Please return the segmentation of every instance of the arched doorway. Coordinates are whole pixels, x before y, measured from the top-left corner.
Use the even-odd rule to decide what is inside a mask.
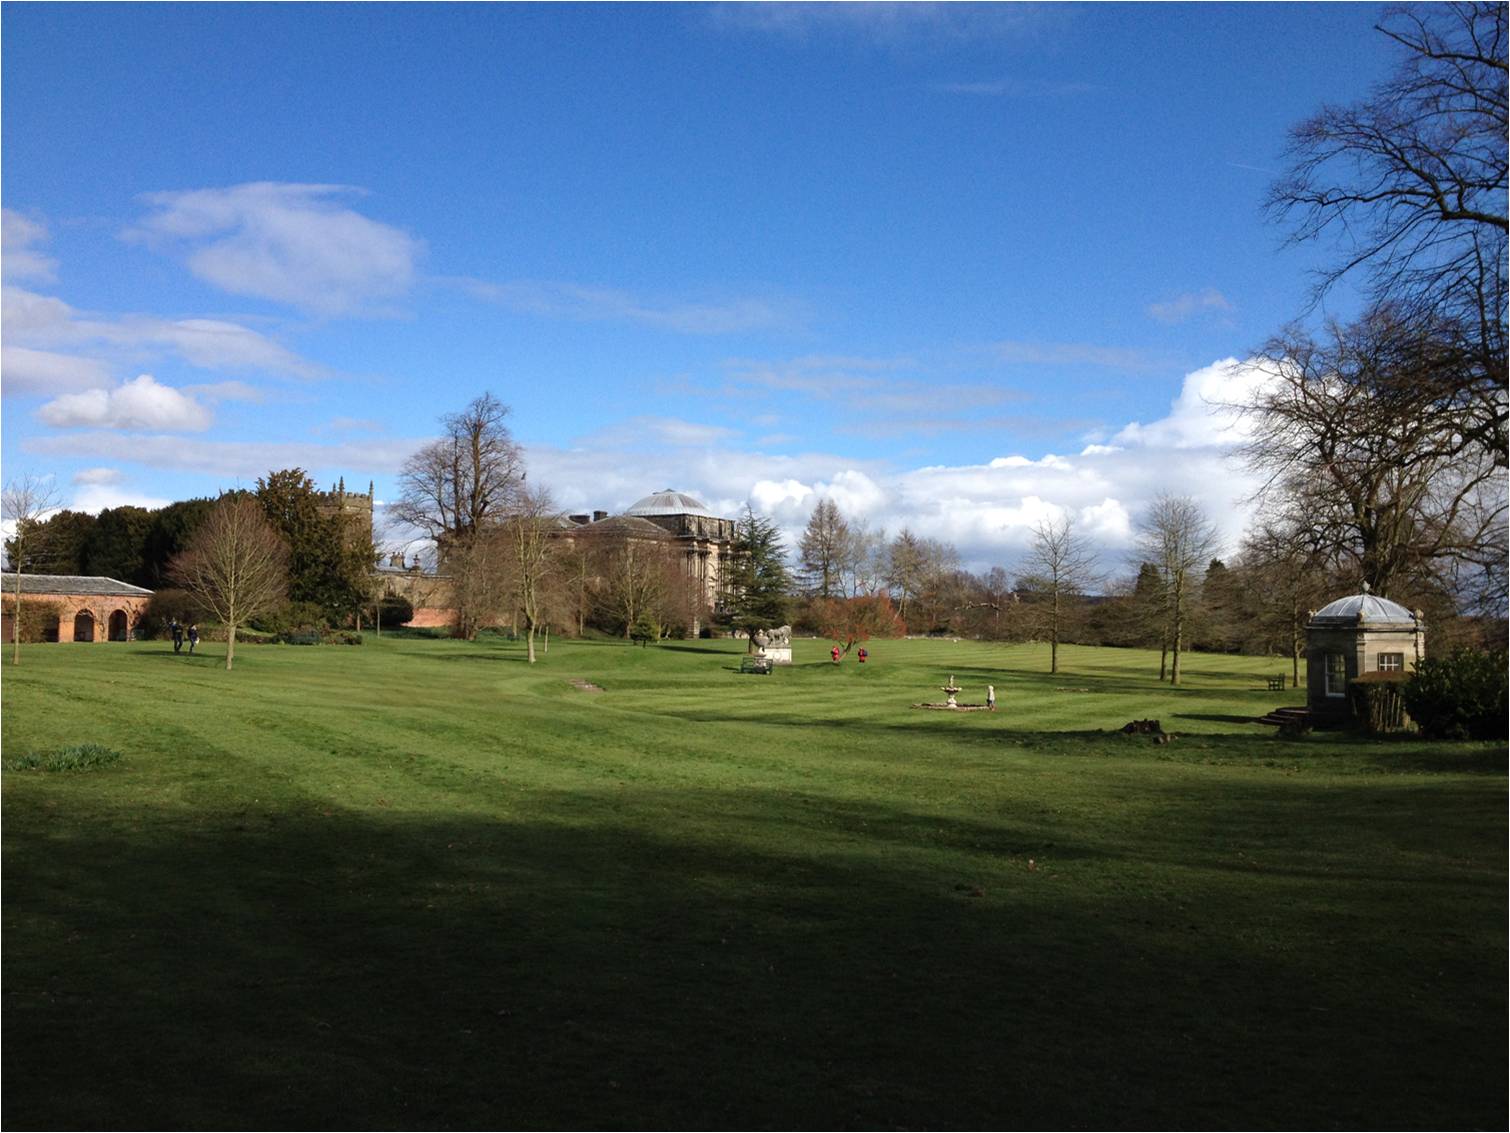
[[[89,610],[81,610],[75,615],[73,639],[76,642],[93,642],[95,633],[95,618]]]
[[[129,627],[129,621],[126,611],[117,609],[109,615],[108,630],[108,641],[128,641]]]

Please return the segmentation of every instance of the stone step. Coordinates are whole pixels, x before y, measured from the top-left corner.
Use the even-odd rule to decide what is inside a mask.
[[[1263,724],[1295,729],[1307,729],[1312,726],[1311,713],[1307,707],[1287,706],[1274,709],[1264,716],[1257,718],[1255,722]]]

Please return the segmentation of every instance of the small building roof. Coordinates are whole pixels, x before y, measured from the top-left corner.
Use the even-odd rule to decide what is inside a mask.
[[[93,596],[150,597],[154,591],[102,576],[51,575],[21,573],[20,577],[20,589],[23,594],[45,594]],[[0,581],[0,588],[9,593],[15,593],[17,576],[13,573],[7,573]]]
[[[1414,624],[1417,618],[1410,610],[1394,601],[1365,592],[1337,599],[1315,612],[1311,620],[1312,625],[1340,625],[1394,623]]]
[[[669,540],[675,538],[668,532],[648,519],[635,515],[626,514],[618,516],[613,516],[584,525],[576,526],[570,530],[573,535],[581,533],[596,535],[630,537],[644,539]]]
[[[625,514],[629,516],[656,516],[689,515],[718,518],[704,503],[691,495],[668,488],[644,497],[626,510]]]

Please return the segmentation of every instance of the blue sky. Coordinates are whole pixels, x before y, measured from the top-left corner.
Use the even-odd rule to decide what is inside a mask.
[[[1196,495],[1235,540],[1248,483],[1228,457],[1234,430],[1210,404],[1253,380],[1241,360],[1305,308],[1312,269],[1330,259],[1328,247],[1285,249],[1259,205],[1281,163],[1286,129],[1328,102],[1354,102],[1392,66],[1375,5],[26,5],[3,8],[4,472],[52,475],[65,501],[84,509],[203,496],[293,464],[391,498],[401,460],[435,433],[437,417],[489,389],[508,404],[532,473],[568,510],[617,509],[658,488],[689,490],[730,515],[748,499],[796,532],[824,494],[864,523],[954,540],[971,564],[1013,566],[1040,518],[1072,515],[1116,564],[1140,510],[1160,490]],[[1346,317],[1356,300],[1344,289],[1326,311]]]

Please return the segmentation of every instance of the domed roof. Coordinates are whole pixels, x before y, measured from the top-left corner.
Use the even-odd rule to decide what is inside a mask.
[[[666,489],[645,497],[626,509],[625,514],[631,516],[656,516],[691,515],[718,518],[701,501],[687,494],[671,489]]]
[[[1411,611],[1396,602],[1365,592],[1337,599],[1316,612],[1312,622],[1350,623],[1413,623],[1415,619]]]

